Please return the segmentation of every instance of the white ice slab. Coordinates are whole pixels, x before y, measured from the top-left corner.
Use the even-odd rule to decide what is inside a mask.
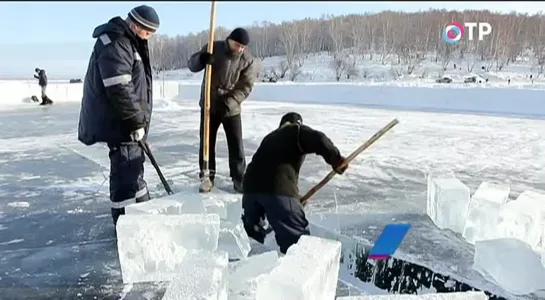
[[[168,196],[162,197],[159,199],[167,200],[171,200],[179,202],[183,204],[183,214],[203,214],[207,212],[204,206],[203,199],[200,194],[195,193],[191,193],[179,192]]]
[[[221,221],[221,228],[219,236],[218,249],[227,252],[229,255],[229,259],[242,259],[247,257],[251,249],[250,241],[248,236],[241,221],[240,220],[236,223],[225,221]]]
[[[119,259],[124,283],[131,283],[151,281],[168,281],[172,279],[180,265],[187,250],[199,249],[213,251],[217,250],[220,227],[219,215],[213,214],[203,215],[191,214],[184,215],[123,215],[119,218],[116,229]]]
[[[432,171],[427,177],[427,211],[428,217],[429,215],[432,220],[436,219],[437,209],[435,202],[431,201],[428,201],[433,197],[432,195],[436,193],[435,192],[433,181],[440,178],[444,178],[446,179],[451,178],[455,178],[455,176],[453,172],[446,172]]]
[[[279,264],[278,255],[276,251],[271,251],[252,256],[247,258],[230,264],[229,267],[229,285],[228,283],[230,299],[232,297],[255,299],[257,284],[263,279],[265,275],[271,272],[273,268]]]
[[[540,241],[538,244],[538,248],[542,248],[545,249],[545,194],[532,191],[526,191],[521,193],[517,199],[517,201],[522,201],[526,203],[531,203],[532,207],[539,210],[541,215],[540,222],[541,231],[540,236]]]
[[[242,199],[241,197],[239,198],[231,199],[230,201],[226,201],[225,203],[226,215],[226,220],[232,222],[239,222],[241,219],[243,210],[242,209]]]
[[[324,239],[310,236],[302,236],[298,243],[289,248],[285,256],[281,258],[279,265],[272,270],[270,274],[266,275],[257,287],[256,296],[256,300],[329,300],[334,299],[336,290],[340,264],[341,243],[337,241]]]
[[[501,206],[499,214],[498,227],[498,238],[517,238],[531,246],[532,248],[537,249],[540,242],[543,231],[541,220],[545,218],[545,210],[543,210],[538,206],[536,202],[525,200],[526,195],[522,194],[515,201],[511,201]]]
[[[516,295],[521,295],[531,293],[541,289],[545,289],[545,268],[543,268],[539,255],[531,249],[529,245],[517,239],[491,239],[476,242],[475,246],[474,267],[479,273],[495,282],[506,291]]]
[[[471,198],[466,221],[463,233],[463,237],[470,243],[474,244],[476,241],[496,238],[498,235],[497,229],[499,216],[500,207],[507,202],[510,191],[509,186],[485,182],[482,182],[475,193]]]
[[[433,178],[428,179],[428,214],[434,223],[441,229],[450,229],[461,234],[463,232],[470,200],[470,189],[458,179],[454,177],[443,177]]]
[[[227,288],[228,276],[228,260],[227,253],[220,251],[211,252],[207,251],[190,251],[184,258],[178,272],[174,278],[170,283],[162,299],[165,300],[228,300]]]
[[[132,204],[125,207],[125,212],[127,215],[148,214],[155,214],[153,215],[162,214],[171,215],[182,214],[183,210],[183,203],[176,200],[161,198],[157,198],[145,202],[137,203]]]
[[[441,293],[435,294],[413,295],[404,294],[386,295],[376,295],[354,296],[341,297],[335,298],[338,300],[488,300],[488,296],[483,292],[476,292],[472,291],[470,292]]]

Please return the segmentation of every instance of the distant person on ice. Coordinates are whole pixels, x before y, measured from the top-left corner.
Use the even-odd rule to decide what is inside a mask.
[[[137,202],[143,202],[150,199],[146,183],[143,179],[145,155],[138,142],[146,139],[148,132],[152,110],[152,72],[149,55],[148,40],[159,27],[159,18],[155,10],[148,6],[142,5],[131,10],[125,20],[120,17],[115,17],[94,29],[92,36],[96,40],[84,82],[84,89],[79,121],[78,139],[87,146],[100,142],[107,143],[109,148],[110,168],[110,194],[112,218],[115,226],[120,215],[125,213],[125,206]]]
[[[246,30],[242,28],[235,28],[224,41],[214,41],[213,54],[207,52],[208,44],[190,57],[188,64],[189,71],[198,72],[203,70],[206,64],[212,65],[212,75],[210,96],[209,167],[209,180],[204,180],[203,163],[204,99],[205,75],[202,83],[200,100],[199,104],[201,108],[199,160],[201,184],[199,192],[208,192],[213,188],[216,170],[215,151],[218,128],[223,124],[228,146],[230,175],[235,192],[243,192],[241,183],[246,166],[242,135],[241,104],[249,95],[253,88],[256,75],[254,59],[246,48],[250,40],[249,36]]]
[[[329,138],[323,133],[303,124],[301,115],[292,111],[282,117],[279,128],[268,134],[262,141],[255,153],[244,177],[243,186],[244,192],[242,201],[243,211],[242,219],[248,236],[263,244],[266,234],[261,224],[262,220],[266,217],[275,233],[276,240],[282,253],[286,253],[287,249],[298,241],[301,235],[309,235],[308,223],[300,199],[298,185],[299,173],[306,155],[312,153],[320,155],[339,174],[343,174],[348,166],[343,166],[345,159]]]
[[[35,71],[34,78],[38,79],[38,83],[41,89],[41,97],[42,101],[40,105],[52,104],[53,103],[51,99],[50,100],[46,93],[48,81],[46,73],[44,69],[36,68],[35,67]]]

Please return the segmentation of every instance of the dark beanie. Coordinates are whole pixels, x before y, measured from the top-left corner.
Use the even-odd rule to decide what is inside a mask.
[[[246,46],[249,44],[250,40],[249,34],[248,33],[245,29],[241,28],[236,28],[229,34],[228,39],[230,39],[239,43]]]
[[[301,115],[295,112],[291,112],[286,114],[281,118],[280,125],[281,126],[285,124],[285,123],[298,124],[302,124],[303,120]]]
[[[145,29],[146,30],[154,32],[159,28],[160,23],[159,18],[155,10],[151,7],[145,5],[141,5],[132,9],[128,14],[128,16],[132,22]]]

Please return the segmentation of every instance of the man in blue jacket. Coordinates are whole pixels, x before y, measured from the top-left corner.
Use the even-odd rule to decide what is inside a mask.
[[[124,207],[132,203],[146,201],[150,199],[146,183],[143,178],[145,155],[138,143],[147,137],[152,111],[152,73],[147,39],[159,28],[159,18],[154,9],[148,6],[142,5],[131,10],[125,20],[120,17],[114,17],[109,22],[96,27],[92,35],[96,40],[84,82],[84,89],[79,121],[78,139],[86,145],[92,145],[98,142],[106,143],[109,147],[110,169],[110,194],[112,217],[115,225],[119,216],[125,213]]]

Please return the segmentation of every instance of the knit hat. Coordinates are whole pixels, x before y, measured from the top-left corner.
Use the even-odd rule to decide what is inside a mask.
[[[136,24],[144,29],[149,31],[154,32],[159,28],[160,23],[159,18],[155,10],[151,7],[145,5],[141,5],[132,9],[128,14],[129,19]]]
[[[299,114],[295,112],[292,112],[285,114],[282,118],[280,122],[280,127],[286,123],[297,124],[302,124],[303,122],[302,116]]]
[[[250,39],[248,32],[245,29],[241,28],[235,28],[229,35],[227,38],[237,42],[245,46],[249,45]]]

